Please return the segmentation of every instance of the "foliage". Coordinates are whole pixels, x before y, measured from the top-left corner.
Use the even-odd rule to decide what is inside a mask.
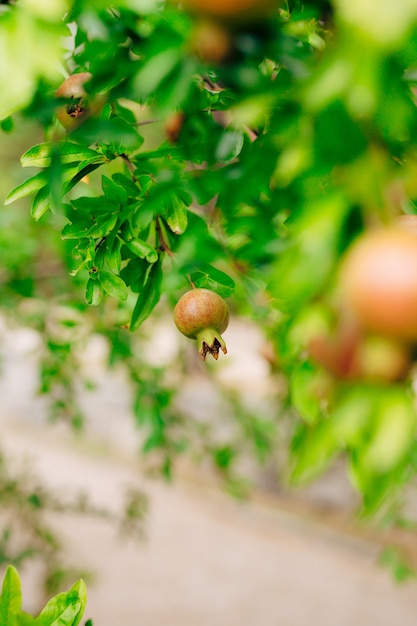
[[[61,593],[50,599],[36,618],[23,611],[21,607],[22,601],[21,588],[19,574],[13,566],[9,565],[4,576],[0,598],[0,614],[2,623],[12,626],[53,626],[57,624],[64,626],[77,626],[81,621],[86,605],[86,590],[84,581],[80,580],[73,585],[69,591]],[[90,620],[88,624],[93,624]]]
[[[58,247],[59,231],[62,238],[57,282],[49,281],[49,301],[64,303],[68,316],[51,338],[51,308],[42,305],[45,294],[33,269],[22,266],[40,250],[14,250],[4,275],[5,307],[13,300],[17,317],[31,322],[44,335],[46,352],[42,374],[44,392],[56,389],[55,412],[63,410],[76,425],[81,422],[71,375],[77,356],[75,327],[89,326],[109,340],[111,359],[125,363],[136,389],[135,413],[147,432],[143,450],[160,452],[164,474],[170,475],[174,456],[195,447],[199,426],[184,418],[174,405],[183,380],[179,364],[177,375],[149,365],[135,354],[136,338],[144,340],[143,322],[172,307],[189,285],[210,289],[229,299],[232,313],[251,317],[272,344],[271,373],[287,379],[286,411],[291,417],[288,480],[301,485],[321,474],[339,455],[345,455],[349,477],[362,497],[364,514],[376,512],[415,477],[417,415],[411,367],[400,380],[336,375],[310,352],[310,340],[327,331],[336,345],[344,316],[338,272],[351,242],[368,229],[393,223],[399,214],[416,214],[417,109],[415,103],[417,48],[417,7],[411,0],[387,0],[382,8],[376,0],[288,0],[262,20],[220,25],[228,45],[217,49],[216,31],[210,31],[211,52],[198,44],[206,26],[205,17],[185,11],[174,2],[117,0],[110,6],[103,2],[38,3],[23,1],[1,8],[0,25],[6,35],[7,54],[0,78],[6,98],[0,111],[5,132],[30,120],[44,129],[44,138],[25,149],[20,163],[32,173],[8,192],[4,208],[29,196],[39,238],[48,231],[48,247]],[[93,76],[85,85],[86,99],[100,110],[78,119],[68,134],[56,119],[57,107],[65,105],[53,95],[65,75],[87,71]],[[282,410],[278,403],[272,420],[252,419],[242,428],[264,455],[272,454]],[[236,457],[236,440],[206,447],[215,464],[229,475]],[[37,40],[36,54],[27,51],[27,41]],[[7,42],[12,42],[20,54],[10,56]],[[84,104],[77,101],[68,111],[82,111]],[[29,315],[22,298],[34,301]]]

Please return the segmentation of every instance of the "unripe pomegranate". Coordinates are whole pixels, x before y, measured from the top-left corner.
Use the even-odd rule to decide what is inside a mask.
[[[411,228],[392,226],[362,235],[349,249],[342,265],[340,277],[340,294],[347,308],[351,311],[362,326],[372,332],[407,341],[417,342],[417,233]]]
[[[228,327],[229,319],[229,311],[225,300],[215,292],[201,288],[195,288],[183,295],[177,303],[174,309],[174,321],[179,331],[189,338],[196,339],[199,352],[204,361],[208,352],[217,361],[220,348],[225,355],[227,351],[226,345],[221,335]]]
[[[88,100],[88,96],[84,88],[84,84],[93,78],[91,72],[81,72],[72,75],[65,79],[54,95],[58,98],[67,100],[66,104],[58,109],[56,114],[59,120],[66,130],[74,130],[83,121],[93,114],[98,112],[101,108],[104,102],[104,96],[95,96],[92,100]]]

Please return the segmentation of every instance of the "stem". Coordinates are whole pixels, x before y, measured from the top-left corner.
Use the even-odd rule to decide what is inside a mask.
[[[186,275],[185,277],[188,281],[193,289],[197,288],[196,287],[195,283],[192,280],[190,275]]]
[[[132,175],[132,180],[135,184],[137,181],[137,179],[134,174],[135,170],[134,166],[129,158],[125,153],[121,153],[119,156],[121,157],[124,162],[131,173]]]
[[[171,258],[175,258],[175,256],[165,239],[163,234],[161,225],[160,218],[158,215],[155,220],[156,233],[157,233],[159,244],[161,251],[166,252]]]
[[[152,118],[154,119],[150,119],[142,121],[136,122],[136,126],[148,125],[151,124],[161,122],[163,121],[163,118]]]

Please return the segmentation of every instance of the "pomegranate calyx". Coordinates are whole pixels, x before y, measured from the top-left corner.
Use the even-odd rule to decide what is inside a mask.
[[[207,354],[211,354],[217,362],[219,354],[220,348],[224,354],[227,354],[227,348],[225,343],[220,333],[214,329],[206,328],[197,335],[197,342],[199,354],[205,362]]]

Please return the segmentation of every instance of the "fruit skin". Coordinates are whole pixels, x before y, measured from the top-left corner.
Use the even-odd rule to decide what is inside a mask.
[[[246,22],[266,17],[271,9],[279,4],[276,0],[186,0],[182,3],[191,11],[206,15],[218,20],[236,23],[237,22]]]
[[[90,101],[83,85],[93,78],[91,72],[82,72],[72,75],[65,79],[55,93],[55,97],[68,100],[66,104],[58,108],[56,113],[57,117],[64,128],[69,131],[73,130],[79,126],[81,122],[99,111],[104,103],[104,98],[101,96],[96,96]]]
[[[409,374],[412,363],[411,351],[407,345],[400,341],[379,335],[371,334],[362,335],[354,326],[341,326],[334,334],[321,334],[309,339],[308,350],[311,358],[335,378],[341,380],[358,380],[378,382],[392,382],[405,379]]]
[[[364,234],[348,250],[341,267],[339,287],[342,300],[363,327],[371,332],[406,341],[417,342],[417,233],[411,229],[398,226],[392,226]]]
[[[213,357],[217,361],[220,348],[225,355],[227,351],[226,345],[221,335],[228,327],[229,319],[229,311],[225,300],[215,292],[201,288],[195,288],[184,294],[177,303],[174,309],[174,321],[179,331],[187,337],[197,340],[198,349],[203,361],[209,352]]]
[[[197,22],[192,32],[190,44],[191,51],[205,63],[214,64],[220,64],[224,62],[232,52],[233,45],[232,38],[227,28],[216,20],[203,18]]]

